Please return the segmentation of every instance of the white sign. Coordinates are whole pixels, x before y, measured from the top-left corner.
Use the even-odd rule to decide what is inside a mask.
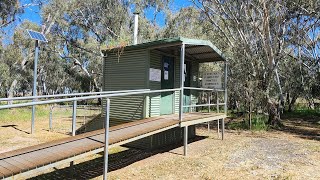
[[[221,89],[222,87],[221,79],[222,75],[220,72],[208,72],[210,73],[205,73],[203,74],[202,83],[202,87],[204,88],[217,89]]]
[[[161,70],[159,69],[150,68],[149,71],[149,80],[152,81],[161,82]]]
[[[168,80],[169,78],[169,72],[168,71],[164,71],[164,80]]]

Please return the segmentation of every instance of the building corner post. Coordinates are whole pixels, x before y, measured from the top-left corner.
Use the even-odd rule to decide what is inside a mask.
[[[185,44],[183,44],[181,45],[180,60],[180,91],[179,108],[179,120],[181,124],[183,118],[183,116],[182,118],[183,114],[183,102],[184,86],[184,69],[185,53]]]
[[[227,113],[227,74],[228,68],[227,70],[228,66],[227,68],[227,63],[225,60],[224,69],[224,100],[225,102],[224,107],[224,111],[226,115]]]

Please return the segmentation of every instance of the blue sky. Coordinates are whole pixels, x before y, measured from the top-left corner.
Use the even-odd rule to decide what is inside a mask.
[[[37,23],[37,24],[41,24],[41,21],[40,10],[38,6],[32,6],[30,7],[25,9],[25,12],[19,16],[19,21],[18,23],[23,21],[26,20]],[[182,8],[185,7],[191,6],[192,4],[192,2],[188,0],[175,0],[170,4],[170,8],[175,11],[177,11]],[[156,18],[156,22],[161,26],[165,25],[164,24],[164,15],[161,11],[157,16]],[[148,19],[152,19],[153,18],[154,8],[150,8],[146,10],[146,16]],[[31,0],[22,0],[21,2],[25,4],[31,2]]]
[[[10,44],[12,41],[12,36],[14,31],[14,27],[19,24],[26,20],[33,22],[37,24],[41,25],[41,12],[39,6],[35,5],[34,6],[30,6],[24,9],[24,13],[21,14],[17,16],[17,19],[13,25],[13,26],[6,27],[4,30],[8,33],[7,34],[6,38],[4,38],[2,42],[5,44]],[[191,6],[192,2],[189,0],[173,0],[170,5],[170,9],[174,11],[175,12],[179,11],[181,8]],[[156,17],[156,23],[161,27],[165,25],[165,21],[164,14],[163,12],[159,12]],[[145,14],[148,19],[152,20],[154,16],[154,8],[150,8],[145,11]],[[20,0],[21,5],[22,4],[28,4],[32,3],[32,0]],[[47,1],[51,1],[49,0],[43,0],[43,2]]]

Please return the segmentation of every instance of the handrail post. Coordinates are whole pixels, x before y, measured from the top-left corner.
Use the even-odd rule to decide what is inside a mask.
[[[217,112],[218,114],[219,112],[219,102],[218,91],[216,91],[216,102],[217,106],[216,104]]]
[[[184,69],[185,53],[185,44],[183,44],[181,45],[180,62],[180,93],[179,110],[179,117],[180,123],[182,122],[183,110],[183,102],[184,86]]]
[[[209,103],[208,107],[208,111],[210,114],[210,110],[211,106],[210,107],[211,101],[211,92],[208,92],[207,96],[208,94],[208,105]]]
[[[106,107],[105,124],[105,138],[104,155],[104,166],[103,179],[106,180],[107,180],[108,164],[108,152],[109,140],[108,142],[109,134],[109,123],[110,107],[110,100],[111,99],[107,98]]]
[[[224,102],[225,100],[224,104],[225,102],[224,107],[224,111],[226,115],[227,113],[227,62],[225,62],[224,67]]]
[[[208,105],[209,103],[208,108],[208,113],[210,113],[210,111],[211,105],[210,107],[211,101],[211,91],[210,91],[207,93],[208,97]],[[208,134],[210,131],[210,121],[209,120],[207,125],[208,127]]]
[[[52,131],[52,122],[53,110],[53,106],[50,106],[50,110],[49,119],[49,131]]]
[[[72,136],[75,136],[76,126],[76,116],[77,106],[77,102],[75,99],[73,102],[73,109],[72,124]]]

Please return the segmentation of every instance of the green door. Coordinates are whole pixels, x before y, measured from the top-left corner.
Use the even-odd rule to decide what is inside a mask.
[[[184,72],[185,76],[184,87],[190,87],[191,75],[191,63],[189,62],[185,62],[185,70]],[[190,90],[184,90],[184,94],[183,98],[184,102],[184,105],[190,105],[191,103],[191,95]],[[190,108],[189,107],[185,107],[184,110],[184,112],[189,112]]]
[[[161,89],[173,89],[174,87],[174,59],[171,57],[164,56],[162,61],[161,82]],[[161,94],[160,111],[160,115],[171,114],[173,114],[174,94],[174,92],[162,92]]]

